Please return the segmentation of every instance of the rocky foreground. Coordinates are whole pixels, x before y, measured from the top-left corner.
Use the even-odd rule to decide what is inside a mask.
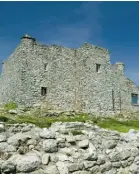
[[[81,123],[77,122],[73,123],[62,123],[58,122],[53,124],[49,129],[45,128],[42,129],[30,124],[26,125],[27,124],[4,125],[2,122],[0,125],[0,173],[4,174],[11,174],[20,173],[29,174],[27,173],[36,174],[102,174],[139,174],[139,131],[130,130],[129,132],[125,134],[112,131],[108,131],[92,125],[88,123]]]

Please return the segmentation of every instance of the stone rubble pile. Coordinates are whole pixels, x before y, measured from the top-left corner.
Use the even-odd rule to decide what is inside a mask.
[[[16,174],[14,173],[26,174],[91,174],[139,174],[139,131],[131,130],[127,133],[119,133],[115,131],[110,131],[102,129],[97,126],[86,123],[74,122],[76,123],[64,123],[58,122],[53,124],[50,128],[39,128],[34,125],[30,124],[22,124],[6,125],[6,126],[2,123],[0,123],[0,174]]]

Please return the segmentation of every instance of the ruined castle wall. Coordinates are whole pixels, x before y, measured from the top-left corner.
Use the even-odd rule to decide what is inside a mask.
[[[103,49],[93,46],[85,44],[84,46],[80,48],[77,52],[77,65],[78,67],[77,72],[78,86],[77,88],[79,89],[78,92],[79,101],[83,101],[81,102],[80,109],[81,107],[83,112],[111,112],[112,110],[112,85],[110,79],[110,63],[109,54],[107,50]],[[96,64],[100,64],[100,68],[99,72],[96,72]]]
[[[139,99],[137,105],[133,105],[131,99],[131,93],[138,94],[139,97],[139,88],[130,80],[124,75],[124,72],[121,73],[121,70],[117,69],[112,70],[111,77],[111,81],[113,88],[113,92],[114,92],[113,96],[114,104],[114,110],[119,112],[130,111],[128,112],[135,111],[139,111]]]
[[[3,63],[3,67],[2,72],[0,79],[0,103],[16,102],[20,102],[21,100],[21,72],[22,60],[22,56],[26,56],[24,55],[27,53],[23,52],[22,47],[20,44],[11,55],[8,60],[7,60]]]
[[[26,104],[32,105],[40,101],[44,101],[43,102],[47,107],[51,109],[68,110],[72,110],[74,106],[74,99],[75,101],[74,94],[74,62],[73,64],[74,58],[74,52],[67,48],[64,48],[56,46],[48,46],[50,47],[39,45],[38,43],[34,43],[34,47],[33,45],[32,48],[28,49],[29,53],[26,59],[25,71],[24,78],[24,90],[25,88],[24,96],[26,96]],[[41,87],[45,87],[47,88],[47,92],[46,96],[41,96]]]
[[[26,104],[32,104],[36,102],[43,101],[43,104],[47,106],[48,108],[56,110],[73,110],[85,112],[96,112],[101,111],[103,112],[112,111],[112,101],[111,97],[112,93],[112,86],[109,75],[110,73],[110,64],[109,55],[107,51],[99,48],[88,45],[89,46],[85,45],[81,48],[77,50],[65,48],[53,45],[51,46],[43,46],[35,42],[32,48],[25,50],[30,52],[26,58],[26,63],[28,63],[24,65],[25,74],[24,79],[24,95],[26,98]],[[47,93],[45,97],[41,96],[41,87],[47,87]],[[96,73],[96,64],[101,64],[100,72]],[[47,65],[46,69],[43,68]]]
[[[117,65],[114,69],[110,62],[110,55],[106,49],[101,48],[87,44],[85,44],[78,49],[70,49],[54,45],[48,46],[39,44],[32,37],[23,37],[20,44],[9,58],[3,65],[3,70],[0,81],[0,103],[16,102],[27,106],[31,106],[34,104],[41,102],[50,109],[65,111],[71,110],[85,112],[108,113],[125,110],[135,111],[139,110],[139,99],[138,101],[138,105],[131,105],[131,93],[135,93],[139,95],[139,88],[124,76],[124,69],[122,69],[122,65]],[[46,96],[41,96],[41,88],[44,87],[47,89]],[[100,67],[98,72],[95,70],[98,63]]]

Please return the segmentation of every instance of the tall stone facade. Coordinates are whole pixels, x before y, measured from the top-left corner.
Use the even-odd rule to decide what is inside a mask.
[[[72,111],[92,113],[108,113],[124,111],[139,111],[139,102],[138,98],[139,92],[139,88],[130,80],[124,75],[124,64],[120,63],[116,63],[115,65],[111,65],[110,60],[110,56],[108,50],[85,43],[79,49],[72,49],[54,45],[46,46],[48,45],[42,45],[33,38],[27,35],[26,35],[21,38],[21,42],[9,58],[9,59],[3,62],[3,68],[0,80],[0,103],[16,102],[20,105],[31,106],[37,103],[40,103],[44,105],[49,109],[63,111]]]

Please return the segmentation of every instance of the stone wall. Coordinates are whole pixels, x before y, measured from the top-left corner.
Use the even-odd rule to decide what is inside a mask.
[[[138,105],[131,105],[131,92],[135,93],[139,95],[139,88],[133,83],[128,84],[130,82],[124,75],[124,65],[119,63],[113,67],[110,62],[110,56],[108,50],[88,44],[83,44],[79,49],[72,49],[54,45],[43,45],[39,43],[33,38],[29,36],[23,36],[21,42],[17,48],[7,61],[4,62],[2,75],[0,81],[0,103],[16,102],[21,105],[31,106],[37,103],[41,103],[48,109],[64,111],[71,111],[93,113],[109,113],[125,111],[139,111],[139,99],[138,101]],[[46,96],[41,96],[41,87],[47,87],[47,92]],[[96,64],[100,64],[100,68],[99,72],[96,72]]]
[[[115,131],[108,131],[92,125],[87,123],[54,123],[49,129],[45,128],[42,129],[34,126],[35,125],[18,124],[12,125],[6,125],[6,128],[1,122],[0,127],[0,173],[5,174],[14,174],[16,173],[25,174],[82,174],[139,174],[139,131],[131,130],[127,133],[119,133]]]

